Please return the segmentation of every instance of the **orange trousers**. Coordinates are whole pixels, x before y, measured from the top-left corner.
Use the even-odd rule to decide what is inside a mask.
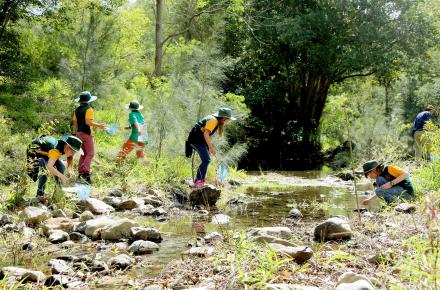
[[[117,158],[118,162],[120,162],[124,161],[128,154],[134,149],[136,149],[136,154],[138,158],[143,159],[144,155],[143,150],[145,146],[145,144],[141,142],[136,142],[132,140],[127,140],[123,145],[121,151],[118,153]]]

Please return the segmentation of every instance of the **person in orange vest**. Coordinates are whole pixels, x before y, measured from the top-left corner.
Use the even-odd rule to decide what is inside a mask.
[[[34,182],[38,180],[38,184],[37,197],[40,202],[45,203],[47,202],[47,196],[45,190],[47,179],[48,179],[47,172],[56,177],[58,182],[65,184],[69,181],[65,174],[65,165],[60,159],[63,154],[67,157],[67,168],[72,171],[72,161],[73,157],[76,153],[83,154],[81,147],[82,141],[78,138],[74,136],[66,136],[61,139],[57,139],[51,136],[42,135],[32,141],[29,145],[26,152],[27,158],[27,172],[29,176]]]
[[[388,164],[380,163],[375,160],[370,160],[363,164],[363,170],[365,177],[375,180],[376,189],[374,194],[370,196],[361,203],[364,205],[368,205],[373,200],[377,198],[381,198],[388,204],[400,201],[400,199],[405,200],[410,200],[414,198],[414,190],[408,172],[393,164]]]
[[[78,169],[79,179],[89,184],[92,184],[91,176],[91,165],[94,155],[94,133],[93,128],[98,128],[103,129],[107,128],[107,125],[98,123],[94,121],[94,111],[90,104],[96,100],[98,96],[92,96],[89,91],[80,92],[80,97],[74,100],[80,104],[75,111],[73,115],[73,132],[82,142],[82,148],[84,152],[79,161]]]
[[[188,146],[196,150],[200,157],[201,163],[198,168],[196,177],[193,186],[196,187],[206,187],[205,182],[208,166],[211,160],[210,156],[216,154],[216,150],[211,140],[211,136],[218,130],[220,136],[223,136],[224,127],[228,122],[230,120],[236,120],[236,118],[232,117],[232,111],[228,108],[220,108],[218,113],[206,116],[197,122],[193,127],[188,136],[186,149],[188,152]],[[189,155],[187,151],[186,155],[189,157]]]

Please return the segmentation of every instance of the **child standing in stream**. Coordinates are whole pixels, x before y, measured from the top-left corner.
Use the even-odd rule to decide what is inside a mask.
[[[146,144],[148,144],[148,137],[145,128],[144,116],[140,111],[143,107],[138,101],[134,100],[126,105],[126,109],[132,110],[129,114],[129,126],[124,128],[132,131],[128,139],[123,145],[120,152],[118,154],[117,159],[118,163],[123,162],[129,153],[134,149],[136,149],[136,154],[139,159],[144,159],[144,153],[143,151]]]

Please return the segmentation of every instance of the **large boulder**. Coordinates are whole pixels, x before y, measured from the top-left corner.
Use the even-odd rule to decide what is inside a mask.
[[[45,235],[49,235],[53,232],[59,230],[67,232],[71,232],[73,229],[74,224],[72,220],[68,218],[63,217],[60,217],[56,218],[51,218],[45,221],[42,226],[43,231]]]
[[[95,219],[86,221],[83,226],[85,235],[93,239],[97,239],[100,238],[102,229],[106,227],[114,224],[115,222],[114,220],[108,217],[104,216]],[[77,230],[80,232],[82,231]]]
[[[311,248],[304,246],[296,247],[286,246],[279,244],[270,244],[270,246],[272,246],[276,252],[281,254],[286,255],[294,259],[295,262],[300,264],[305,262],[309,260],[313,255],[313,252]]]
[[[116,241],[122,239],[131,237],[131,228],[136,227],[139,225],[133,221],[129,219],[124,218],[124,219],[117,220],[116,222],[103,228],[101,232],[101,238],[104,240]]]
[[[148,241],[139,240],[134,242],[129,246],[128,251],[132,253],[137,255],[140,254],[140,255],[145,254],[149,254],[159,250],[159,246],[155,243],[150,241]]]
[[[221,192],[222,191],[211,185],[208,185],[207,187],[199,189],[195,189],[190,193],[189,197],[189,201],[193,206],[198,205],[210,206],[214,206],[220,197]]]
[[[339,277],[335,290],[373,290],[375,289],[370,280],[364,276],[362,275],[351,272],[346,272]]]
[[[29,282],[27,281],[34,282],[40,282],[45,280],[46,276],[40,271],[34,271],[23,268],[17,267],[4,267],[0,272],[0,280],[7,276],[8,277],[13,277],[16,281]]]
[[[248,234],[249,237],[268,236],[273,236],[281,238],[286,239],[290,238],[292,235],[292,231],[287,227],[261,227],[259,228],[254,228],[249,231]]]
[[[50,212],[47,210],[42,208],[29,206],[31,207],[26,207],[20,214],[19,216],[26,224],[30,226],[34,226],[50,218]]]
[[[97,214],[106,214],[114,211],[114,208],[111,206],[102,201],[95,198],[88,198],[86,202],[86,205],[87,207],[92,213]]]
[[[132,227],[131,230],[131,238],[133,241],[140,240],[150,241],[155,242],[157,243],[162,241],[162,237],[160,232],[156,229],[152,228],[138,227]]]
[[[352,235],[351,228],[347,220],[337,217],[332,217],[315,227],[314,232],[314,236],[316,240],[321,241],[335,240],[346,239],[350,239]]]

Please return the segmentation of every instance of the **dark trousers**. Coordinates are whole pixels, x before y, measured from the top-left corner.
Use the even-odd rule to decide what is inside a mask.
[[[203,143],[199,143],[197,144],[191,144],[191,145],[197,152],[198,153],[201,160],[201,164],[199,166],[197,171],[196,180],[194,181],[205,181],[206,176],[207,172],[208,166],[211,160],[208,149],[207,145]]]
[[[35,168],[37,175],[40,170],[43,172],[39,175],[38,180],[38,188],[37,195],[44,195],[45,191],[46,184],[48,179],[46,165],[47,167],[48,158],[47,156],[43,156],[39,158],[38,163],[34,163],[36,167],[37,168]],[[64,174],[65,170],[65,166],[62,161],[58,159],[55,163],[54,166],[57,170]],[[60,184],[60,182],[58,178],[56,178],[57,183]]]

